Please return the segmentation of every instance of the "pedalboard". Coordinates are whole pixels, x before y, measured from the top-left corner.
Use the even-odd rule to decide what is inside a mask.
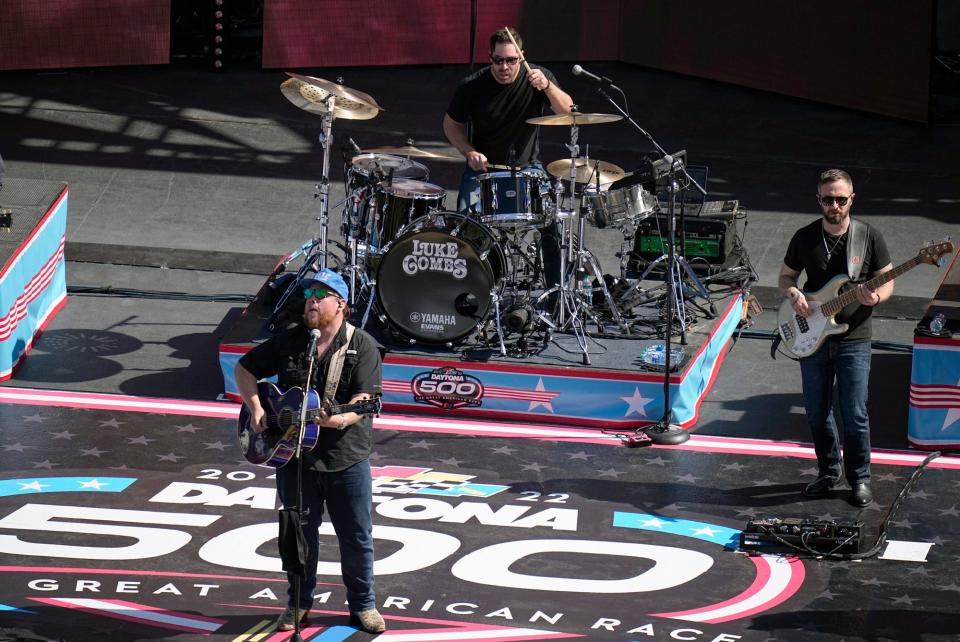
[[[740,549],[744,551],[766,553],[818,553],[847,554],[860,552],[862,541],[862,522],[840,522],[829,520],[818,520],[807,518],[763,518],[749,521],[740,535]]]

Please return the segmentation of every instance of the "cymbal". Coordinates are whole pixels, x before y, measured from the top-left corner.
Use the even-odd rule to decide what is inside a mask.
[[[333,118],[363,120],[374,118],[382,109],[372,97],[365,93],[319,78],[286,72],[291,78],[281,83],[281,93],[296,106],[309,112],[323,114],[327,113],[327,99],[330,94],[334,96]]]
[[[447,161],[455,161],[462,160],[462,158],[428,150],[424,150],[410,145],[401,147],[384,147],[362,150],[367,153],[386,154],[408,157]]]
[[[393,155],[374,153],[365,153],[354,156],[351,160],[352,166],[366,176],[374,175],[377,170],[386,173],[393,169],[393,175],[399,177],[411,177],[426,176],[428,172],[427,167],[420,163],[409,159]]]
[[[557,114],[531,118],[526,120],[527,123],[537,125],[578,125],[598,124],[614,122],[622,120],[622,116],[613,114],[591,113],[573,113],[571,114]]]
[[[601,187],[608,185],[624,177],[625,171],[621,168],[611,163],[596,160],[576,159],[576,183],[595,183],[597,179],[597,171],[599,174]],[[569,179],[571,163],[570,159],[560,159],[549,164],[546,169],[552,176],[562,179]]]

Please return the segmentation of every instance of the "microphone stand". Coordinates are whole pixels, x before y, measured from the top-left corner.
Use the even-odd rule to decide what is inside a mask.
[[[665,367],[663,387],[664,391],[664,414],[657,423],[638,429],[635,436],[626,439],[626,445],[633,447],[641,445],[640,434],[644,435],[657,445],[677,445],[689,440],[689,433],[681,427],[671,423],[672,413],[670,396],[671,344],[674,305],[676,305],[676,293],[674,269],[676,263],[674,235],[675,231],[676,164],[671,161],[669,171],[670,189],[668,227],[668,261],[667,278],[668,302],[665,317]],[[598,87],[598,92],[605,97],[616,110],[648,140],[663,157],[670,156],[646,130],[642,127],[604,91],[603,87]],[[707,191],[691,177],[684,166],[680,168],[687,180],[705,195]]]
[[[293,460],[297,463],[297,471],[296,493],[297,501],[296,512],[298,517],[297,522],[297,528],[302,532],[303,506],[302,484],[303,472],[301,456],[302,446],[307,420],[307,412],[311,391],[311,380],[315,364],[318,336],[311,336],[310,353],[304,388],[304,394],[301,403],[297,444]],[[294,632],[291,638],[291,642],[303,642],[300,632],[300,620],[301,574],[296,574],[294,584]],[[302,572],[305,573],[306,563]]]

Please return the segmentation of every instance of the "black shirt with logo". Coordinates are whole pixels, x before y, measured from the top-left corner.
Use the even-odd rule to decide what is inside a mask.
[[[258,380],[277,375],[277,385],[284,391],[292,387],[304,387],[308,364],[309,332],[305,326],[298,325],[274,336],[254,348],[240,359],[240,364]],[[321,472],[337,472],[369,457],[372,446],[372,417],[366,416],[342,430],[320,428],[317,444],[312,451],[303,454],[304,463]],[[380,346],[369,334],[357,328],[346,354],[339,384],[334,397],[337,404],[346,404],[355,394],[366,393],[374,396],[382,394],[382,360]],[[346,325],[344,324],[325,353],[315,365],[311,387],[321,393],[325,389],[327,371],[333,354],[346,341]]]
[[[806,280],[801,289],[806,293],[816,293],[837,275],[847,275],[847,245],[849,241],[849,232],[839,238],[830,236],[824,232],[820,218],[794,233],[783,261],[790,269],[806,272]],[[871,315],[874,307],[853,302],[836,314],[835,321],[839,324],[847,323],[849,327],[846,333],[832,337],[845,341],[868,341],[872,335]],[[881,234],[873,226],[868,226],[867,241],[862,259],[863,263],[858,282],[868,280],[877,271],[890,263],[889,251]],[[831,254],[828,261],[827,248]],[[840,290],[845,291],[849,285]]]

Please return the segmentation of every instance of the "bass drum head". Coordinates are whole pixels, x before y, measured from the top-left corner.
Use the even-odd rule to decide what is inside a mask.
[[[455,343],[469,334],[488,316],[492,306],[491,290],[495,287],[500,266],[492,266],[490,258],[501,256],[499,248],[488,231],[476,222],[458,215],[446,213],[441,215],[429,215],[410,224],[409,231],[390,244],[380,262],[377,272],[376,285],[378,305],[393,326],[409,337],[427,343]]]

